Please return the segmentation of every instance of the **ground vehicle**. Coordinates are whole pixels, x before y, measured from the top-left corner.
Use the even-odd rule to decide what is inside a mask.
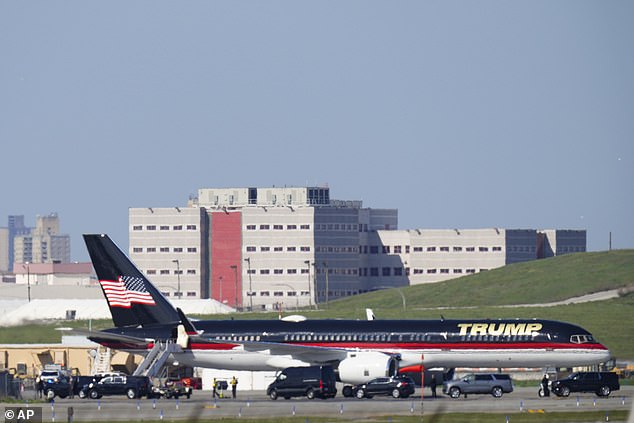
[[[181,396],[185,396],[189,399],[192,393],[193,389],[191,386],[188,386],[179,381],[168,381],[165,385],[161,386],[152,386],[148,394],[148,398],[159,398],[163,397],[168,398],[173,398],[177,399]]]
[[[568,377],[552,382],[552,391],[558,396],[562,396],[566,397],[572,392],[594,392],[598,396],[608,397],[612,391],[621,389],[617,374],[612,372],[577,372],[570,374]]]
[[[497,398],[501,397],[504,393],[509,393],[513,391],[513,385],[510,376],[506,374],[491,373],[493,374],[467,374],[465,377],[444,382],[442,390],[444,394],[447,394],[453,398],[459,398],[461,394],[476,394],[490,394]]]
[[[51,400],[56,396],[58,396],[61,398],[65,398],[72,394],[72,385],[70,379],[64,376],[57,378],[50,378],[43,381],[42,390],[44,395],[46,399]]]
[[[144,376],[109,376],[103,378],[97,382],[92,382],[82,388],[82,397],[88,397],[92,399],[98,399],[105,395],[121,395],[125,394],[129,399],[139,398],[149,394],[151,384],[149,378]]]
[[[283,370],[279,373],[275,381],[270,384],[267,389],[267,395],[274,400],[281,396],[287,399],[298,396],[305,396],[310,399],[317,397],[324,399],[336,396],[336,379],[334,371],[331,366],[311,366],[309,367],[290,367]]]
[[[41,380],[45,383],[52,379],[53,382],[57,382],[63,378],[68,376],[67,375],[64,371],[57,369],[45,369],[43,370],[42,370],[39,376]]]
[[[376,395],[390,395],[395,398],[406,398],[414,393],[415,389],[415,384],[414,380],[407,376],[401,375],[396,376],[376,378],[364,384],[358,385],[352,388],[354,395],[358,398],[371,398]]]

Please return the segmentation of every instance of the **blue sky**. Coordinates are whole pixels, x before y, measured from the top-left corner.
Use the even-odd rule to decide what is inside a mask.
[[[31,226],[37,214],[59,213],[63,232],[71,235],[73,260],[88,260],[81,233],[107,232],[122,246],[127,247],[128,207],[182,206],[201,187],[283,186],[330,185],[332,198],[362,200],[367,207],[399,209],[399,228],[564,228],[588,230],[588,250],[607,250],[610,231],[614,248],[634,248],[634,24],[633,1],[365,1],[99,1],[4,1],[0,2],[0,102],[1,178],[0,227],[10,214],[23,214]]]

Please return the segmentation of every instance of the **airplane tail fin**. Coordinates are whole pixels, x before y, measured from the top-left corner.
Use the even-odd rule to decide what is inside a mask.
[[[162,324],[179,323],[181,319],[178,312],[172,305],[148,279],[142,274],[130,260],[114,243],[106,234],[83,234],[84,238],[92,263],[109,306],[114,324],[118,327],[132,327]]]

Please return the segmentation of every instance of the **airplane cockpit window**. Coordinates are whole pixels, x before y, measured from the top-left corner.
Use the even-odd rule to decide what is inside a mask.
[[[570,342],[572,343],[579,344],[595,342],[592,336],[590,335],[572,335],[570,338]]]

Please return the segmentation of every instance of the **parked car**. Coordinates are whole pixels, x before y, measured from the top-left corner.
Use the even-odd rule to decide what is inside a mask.
[[[367,398],[371,398],[376,395],[390,395],[394,398],[407,398],[415,392],[415,383],[413,379],[407,376],[401,375],[396,376],[376,378],[364,384],[357,385],[352,388],[354,394],[358,399]]]
[[[513,391],[513,385],[510,376],[507,374],[492,373],[494,374],[467,374],[465,377],[444,382],[442,390],[444,394],[448,394],[451,398],[459,398],[461,394],[490,394],[497,398],[501,397],[504,393],[509,393]]]
[[[61,376],[53,378],[49,378],[43,381],[42,391],[46,399],[51,400],[57,396],[61,398],[66,398],[72,394],[72,386],[71,382],[69,378],[65,376]]]
[[[68,376],[67,372],[57,369],[45,369],[41,371],[39,376],[40,380],[45,383],[49,381],[57,382],[63,378],[67,378]]]
[[[309,367],[290,367],[283,370],[278,374],[276,378],[267,388],[267,394],[272,400],[276,400],[280,396],[289,399],[292,397],[305,396],[309,399],[313,399],[317,397],[322,399],[335,397],[337,392],[336,385],[336,377],[332,366],[311,366]]]
[[[98,399],[105,395],[125,395],[130,399],[139,398],[143,396],[147,396],[151,391],[151,383],[148,377],[142,376],[109,376],[101,379],[97,382],[92,382],[82,388],[82,392],[81,397],[88,397],[92,399]]]
[[[619,390],[620,386],[617,374],[612,372],[578,372],[570,374],[568,377],[552,382],[552,390],[556,395],[565,397],[569,396],[571,392],[594,392],[597,396],[601,396],[605,397],[609,396],[612,391]]]

